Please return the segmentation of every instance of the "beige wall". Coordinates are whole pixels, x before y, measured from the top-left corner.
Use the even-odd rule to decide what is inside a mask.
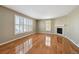
[[[61,17],[50,21],[53,23],[51,25],[52,29],[51,33],[56,33],[56,28],[59,27],[63,27],[64,28],[63,35],[68,37],[69,38],[78,45],[79,45],[79,8],[76,9],[68,15],[66,16]],[[26,16],[16,12],[10,10],[2,7],[0,7],[0,42],[3,42],[14,39],[15,38],[16,38],[29,34],[29,33],[25,33],[17,35],[14,34],[14,15],[16,14],[26,17]],[[38,21],[34,20],[34,22],[33,29],[34,27],[33,32],[30,33],[40,32],[45,32],[45,20],[36,20]]]
[[[66,16],[65,16],[58,18],[57,18],[53,20],[52,18],[51,22],[52,20],[52,32],[50,33],[53,33],[58,34],[56,33],[57,31],[56,32],[57,27],[62,27],[63,29],[63,35],[67,37],[72,41],[79,46],[79,8],[76,8],[76,9],[71,12],[71,13]],[[45,20],[39,20],[38,23],[38,31],[41,32],[45,32],[45,22],[44,24]]]
[[[20,15],[26,17],[26,16],[16,12],[3,7],[0,7],[0,30],[1,28],[0,33],[0,43],[3,42],[14,39],[15,38],[16,38],[26,35],[31,33],[29,33],[25,33],[17,35],[16,36],[14,31],[15,31],[14,18],[15,18],[14,15],[18,14],[16,15]],[[32,20],[34,21],[33,28],[33,32],[30,32],[33,33],[35,33],[36,29],[36,20]]]
[[[66,34],[65,30],[66,30],[67,25],[68,21],[67,23],[67,17],[65,16],[63,17],[62,17],[55,19],[54,24],[54,33],[57,34],[57,28],[63,28],[63,34]]]
[[[42,20],[38,20],[38,32],[45,32],[45,22]]]
[[[0,29],[0,40],[2,36],[2,28],[1,28]],[[2,19],[1,21],[2,17],[0,15],[0,28],[1,26],[2,24]]]
[[[38,31],[36,32],[47,33],[45,27],[45,21],[47,20],[38,20],[37,25],[38,25],[37,29]],[[51,31],[50,33],[54,33],[54,20],[50,20],[51,22],[51,28],[52,26]]]
[[[64,27],[64,34],[62,35],[66,36],[71,39],[70,40],[72,40],[73,42],[79,46],[79,8],[76,9],[73,11],[71,13],[64,17],[61,17],[61,18],[55,19],[55,28],[54,29],[56,29],[56,25],[62,25]],[[64,25],[64,26],[63,25]],[[56,33],[56,32],[55,32]]]

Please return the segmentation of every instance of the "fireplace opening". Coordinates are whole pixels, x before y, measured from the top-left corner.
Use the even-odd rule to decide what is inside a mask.
[[[62,30],[63,32],[62,28],[57,28],[57,33],[62,34]]]

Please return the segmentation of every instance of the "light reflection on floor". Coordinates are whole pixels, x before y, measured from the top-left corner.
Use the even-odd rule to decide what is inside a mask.
[[[51,46],[51,37],[50,36],[46,36],[45,41],[45,45],[47,46]]]
[[[29,39],[22,44],[18,45],[16,48],[16,54],[21,54],[26,53],[30,50],[28,49],[31,49],[33,44],[32,43],[32,38]],[[23,50],[23,48],[24,48],[24,49]]]

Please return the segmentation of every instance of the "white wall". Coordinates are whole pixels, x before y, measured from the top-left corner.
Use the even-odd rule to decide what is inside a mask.
[[[2,37],[2,29],[1,27],[0,29],[0,40]],[[1,26],[2,24],[2,19],[1,21],[2,17],[0,16],[0,28]],[[0,14],[1,15],[1,12]]]
[[[52,22],[52,29],[51,33],[56,33],[56,26],[60,26],[61,28],[61,25],[64,29],[64,34],[62,35],[69,37],[71,41],[72,40],[74,42],[78,45],[79,45],[79,8],[76,9],[68,15],[63,17],[57,18],[53,20],[51,20]],[[14,15],[16,14],[20,14],[18,15],[24,16],[24,15],[17,13],[2,7],[0,7],[0,42],[2,42],[14,39],[15,38],[23,36],[29,33],[24,33],[19,35],[15,35],[14,32],[14,22],[13,24],[14,20]],[[45,20],[38,20],[37,23],[38,21],[37,25],[37,29],[36,26],[36,22],[34,19],[34,28],[33,26],[34,30],[32,33],[37,32],[35,31],[40,32],[45,32]]]
[[[47,33],[45,27],[46,26],[45,23],[46,20],[38,20],[37,26],[38,24],[37,31],[38,32],[43,33]],[[50,20],[51,22],[51,27],[52,27],[50,32],[48,33],[54,33],[54,20]]]
[[[53,20],[52,18],[51,22],[52,20],[52,32],[50,33],[56,33],[57,31],[56,32],[57,28],[56,30],[57,27],[61,27],[65,30],[63,30],[63,35],[67,37],[77,45],[79,46],[79,7],[77,8],[71,12],[71,13],[66,16],[65,16],[58,18],[57,18]],[[39,20],[38,23],[38,31],[41,32],[45,32],[45,24],[44,26],[45,22],[44,24],[45,20]]]
[[[67,21],[67,17],[65,16],[66,17],[62,17],[55,19],[54,24],[54,33],[58,34],[57,33],[57,27],[62,28],[63,28],[63,34],[67,34],[65,32],[66,28],[67,24],[66,26]]]
[[[38,22],[38,32],[45,32],[45,22],[41,20],[39,21]]]
[[[69,37],[67,38],[71,38],[69,39],[71,40],[76,44],[79,46],[79,8],[78,8],[73,11],[68,15],[63,17],[61,17],[55,20],[55,28],[56,30],[56,25],[64,25],[64,34],[62,35]],[[56,33],[56,32],[55,31],[55,33]]]
[[[16,35],[15,34],[15,24],[14,26],[15,22],[14,24],[15,16],[14,18],[15,14],[16,14],[27,18],[28,17],[24,15],[16,12],[8,9],[0,6],[0,30],[1,28],[0,33],[1,31],[0,36],[0,43],[4,42],[15,39],[16,38],[24,36],[31,33],[35,33],[36,29],[36,20],[33,20],[33,31],[29,33],[24,33]]]

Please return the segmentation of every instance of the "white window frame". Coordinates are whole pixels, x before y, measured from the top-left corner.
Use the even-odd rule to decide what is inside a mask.
[[[20,16],[19,15],[15,15],[15,34],[21,34],[21,33],[25,33],[25,32],[32,32],[33,31],[33,20],[31,19]],[[18,28],[19,28],[18,32],[16,31],[16,25],[20,26]],[[16,20],[19,19],[19,24],[16,24]],[[22,32],[21,32],[21,29],[22,29]],[[21,23],[22,20],[23,22]],[[22,26],[22,28],[20,28]],[[25,22],[25,21],[27,21]],[[25,24],[25,23],[27,23]],[[17,17],[17,18],[16,18]],[[25,27],[26,26],[26,27]]]

